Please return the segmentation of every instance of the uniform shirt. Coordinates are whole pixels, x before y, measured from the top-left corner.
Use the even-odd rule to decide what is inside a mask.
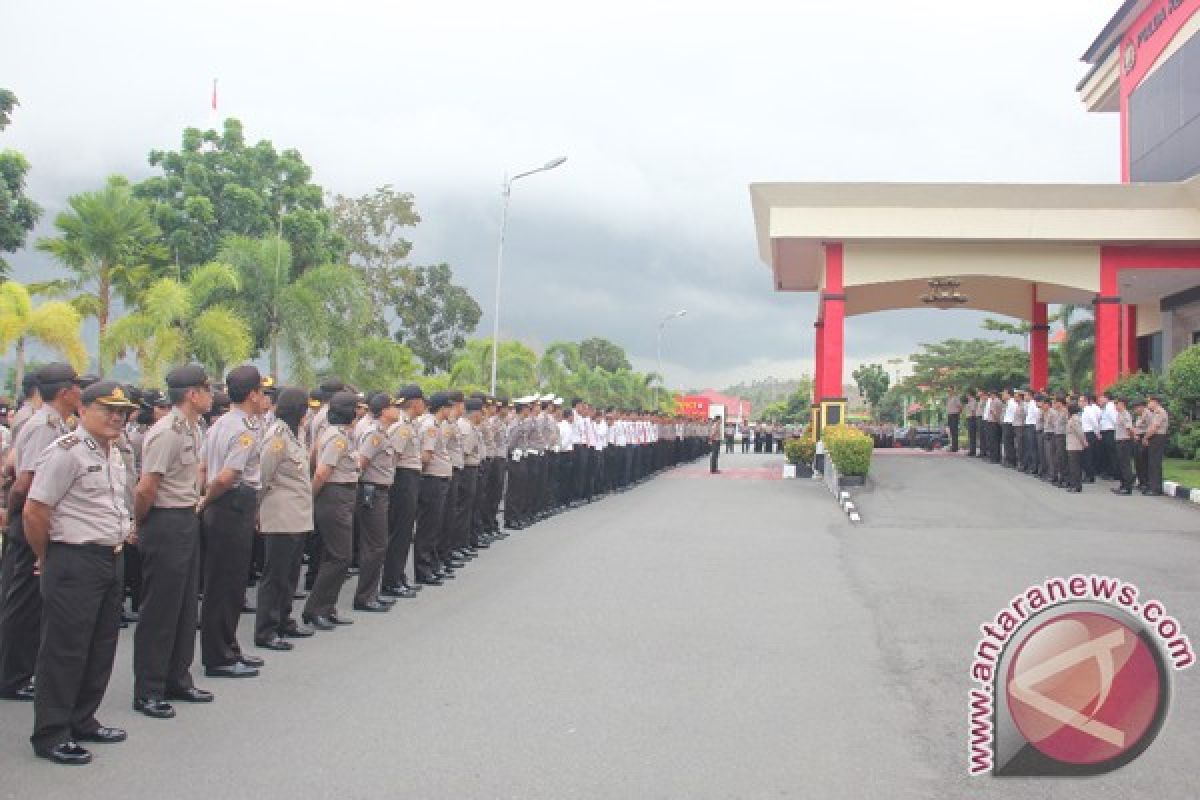
[[[328,405],[324,403],[313,416],[309,423],[307,439],[315,454],[316,446],[326,430],[329,426],[328,417]]]
[[[1031,400],[1026,405],[1026,413],[1025,422],[1026,426],[1036,426],[1037,430],[1041,430],[1041,410],[1037,403]]]
[[[1133,423],[1131,413],[1127,410],[1117,411],[1114,437],[1116,441],[1123,441],[1130,440],[1133,435]]]
[[[195,507],[199,500],[198,479],[199,456],[201,445],[201,437],[197,426],[191,423],[178,408],[173,408],[171,412],[155,423],[145,435],[142,450],[142,472],[162,475],[153,503],[154,508],[182,508]]]
[[[438,420],[431,414],[425,414],[419,419],[417,427],[421,450],[432,454],[428,463],[423,465],[424,474],[448,479],[452,474],[452,466],[447,449],[446,437]]]
[[[1004,403],[998,398],[992,398],[989,400],[988,415],[988,421],[997,424],[1001,423],[1005,414]]]
[[[1084,433],[1099,433],[1100,418],[1101,414],[1100,408],[1094,404],[1090,404],[1082,409],[1080,414],[1082,427]]]
[[[1024,427],[1025,423],[1026,409],[1026,405],[1024,401],[1014,399],[1010,401],[1013,407],[1013,416],[1012,423],[1014,427]]]
[[[596,449],[601,450],[605,449],[608,443],[608,429],[607,422],[603,419],[593,423],[595,435],[595,445]]]
[[[1166,408],[1160,405],[1157,410],[1148,410],[1150,414],[1149,426],[1146,432],[1149,435],[1166,435],[1169,430],[1169,416]]]
[[[368,412],[354,422],[351,432],[352,439],[356,442],[360,440],[363,434],[367,429],[375,418]]]
[[[389,428],[387,432],[396,456],[396,467],[410,470],[421,471],[422,467],[419,441],[417,437],[416,427],[406,414],[402,413],[401,418]]]
[[[132,446],[129,441],[127,434],[123,432],[117,439],[112,442],[112,447],[118,450],[121,456],[125,470],[125,505],[131,516],[134,508],[134,493],[137,476],[135,464],[136,457]]]
[[[16,454],[16,472],[34,472],[41,454],[60,437],[70,432],[69,426],[53,406],[45,403],[38,411],[33,414],[21,429],[15,440],[14,447]]]
[[[1144,407],[1142,411],[1138,414],[1134,427],[1135,436],[1140,437],[1145,434],[1149,426],[1152,417],[1152,413],[1148,407]]]
[[[383,429],[378,418],[372,417],[368,424],[360,427],[360,432],[357,442],[358,456],[367,458],[367,463],[361,474],[361,480],[365,482],[390,486],[395,481],[396,451],[391,439]]]
[[[262,491],[259,509],[259,528],[264,533],[304,533],[313,530],[313,501],[308,452],[287,424],[277,419],[269,428],[264,436],[261,460],[261,473]]]
[[[13,442],[15,442],[22,428],[32,417],[36,413],[31,403],[25,403],[18,408],[11,419],[11,429]]]
[[[126,504],[126,472],[121,453],[114,447],[106,449],[84,431],[58,437],[41,454],[35,465],[35,473],[28,497],[53,509],[48,533],[51,541],[74,545],[93,544],[115,547],[123,543],[131,530],[130,512]]]
[[[628,445],[630,440],[629,437],[630,431],[628,421],[621,419],[615,422],[613,426],[613,442],[616,447],[624,447]]]
[[[1081,451],[1085,449],[1087,440],[1083,427],[1082,414],[1076,413],[1070,417],[1066,425],[1066,449],[1069,451]]]
[[[1114,402],[1110,400],[1106,403],[1101,412],[1099,427],[1100,432],[1109,431],[1114,431],[1116,427],[1118,413]]]
[[[1003,424],[1013,424],[1016,411],[1017,411],[1018,403],[1015,398],[1010,397],[1005,405],[1003,415]]]
[[[523,450],[523,435],[521,425],[521,417],[515,416],[507,421],[505,433],[505,445],[508,454],[515,455],[519,450]]]
[[[947,398],[946,409],[947,414],[960,414],[962,410],[962,404],[960,398],[953,395]]]
[[[1066,431],[1068,419],[1068,413],[1066,409],[1058,409],[1056,412],[1054,433],[1058,436],[1062,436],[1066,434]]]
[[[461,469],[464,465],[463,444],[457,424],[457,420],[453,421],[447,419],[441,425],[442,434],[445,440],[447,454],[453,469]]]
[[[479,466],[484,458],[482,437],[477,427],[464,415],[457,422],[459,430],[459,437],[462,444],[464,467]]]
[[[357,451],[352,445],[344,426],[330,425],[327,426],[317,447],[317,464],[333,467],[326,482],[337,484],[356,484],[360,476]]]
[[[575,436],[575,428],[572,423],[566,420],[562,420],[558,422],[559,436],[559,447],[564,451],[570,451],[576,443]]]
[[[213,423],[206,435],[204,449],[207,470],[206,479],[209,483],[215,480],[222,470],[228,468],[239,472],[240,476],[235,482],[234,487],[243,485],[256,490],[260,487],[260,459],[262,428],[260,420],[238,408],[233,408]]]
[[[140,424],[131,424],[127,426],[125,433],[126,439],[133,451],[135,468],[135,474],[140,477],[142,466],[142,453],[144,442],[149,426]]]

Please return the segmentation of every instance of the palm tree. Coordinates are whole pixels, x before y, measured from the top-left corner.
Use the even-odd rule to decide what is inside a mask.
[[[257,349],[267,348],[269,355],[269,369],[273,378],[280,379],[280,340],[293,339],[309,324],[299,304],[288,300],[293,270],[292,250],[286,240],[276,237],[260,239],[244,236],[231,236],[225,240],[218,254],[218,261],[232,265],[239,274],[241,290],[233,300],[233,304],[251,324]]]
[[[101,341],[101,354],[110,362],[132,352],[136,356],[144,383],[151,386],[161,386],[166,367],[194,358],[215,375],[221,375],[227,366],[246,360],[253,352],[252,334],[246,322],[232,310],[220,305],[209,305],[212,298],[223,292],[236,291],[239,286],[238,275],[232,266],[214,262],[194,269],[186,282],[164,277],[156,281],[138,298],[136,311],[116,321],[109,327]]]
[[[128,180],[113,175],[102,190],[74,195],[68,201],[70,209],[59,214],[54,222],[60,236],[39,240],[36,248],[51,254],[74,273],[73,288],[93,287],[92,291],[80,295],[72,302],[83,315],[96,317],[99,325],[99,340],[103,341],[109,325],[115,292],[127,305],[134,305],[138,296],[154,275],[149,263],[166,258],[166,252],[159,240],[160,232],[153,220],[148,204],[133,196]],[[101,354],[98,373],[103,377],[109,364]]]
[[[47,302],[34,306],[30,295],[39,294],[44,285],[32,284],[27,286],[11,281],[0,283],[0,353],[7,352],[9,347],[15,345],[14,395],[19,390],[24,377],[26,346],[28,340],[37,341],[62,356],[78,371],[82,372],[87,367],[88,355],[80,334],[81,316],[69,303],[58,301]]]
[[[500,344],[497,354],[497,392],[511,395],[532,390],[537,384],[537,355],[531,348],[515,340],[504,340]],[[490,385],[492,350],[492,341],[489,337],[468,340],[452,361],[450,373],[451,382],[455,387],[473,389],[487,389]]]
[[[1095,328],[1094,317],[1087,315],[1073,321],[1074,316],[1084,311],[1083,307],[1064,304],[1054,318],[1063,324],[1065,336],[1061,343],[1052,348],[1050,355],[1050,369],[1053,383],[1061,388],[1075,391],[1090,390],[1093,381],[1094,359],[1094,338]]]

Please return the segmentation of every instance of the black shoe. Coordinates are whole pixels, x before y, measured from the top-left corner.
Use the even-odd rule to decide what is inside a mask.
[[[238,661],[245,666],[257,669],[265,666],[265,661],[261,658],[257,656],[244,654],[239,654]]]
[[[0,694],[0,698],[16,701],[25,702],[33,702],[35,698],[35,686],[32,681],[14,691]]]
[[[74,741],[67,741],[47,750],[34,750],[37,756],[51,761],[55,764],[76,766],[89,764],[93,759],[90,752]]]
[[[244,678],[255,677],[259,675],[259,670],[248,666],[239,661],[231,665],[218,666],[205,668],[205,675],[209,677],[240,678]]]
[[[456,579],[456,575],[452,571],[448,570],[444,570],[440,572],[435,576],[443,581]]]
[[[473,545],[476,549],[486,549],[490,548],[490,540],[481,539]]]
[[[214,698],[213,692],[193,687],[183,690],[168,690],[166,693],[166,699],[171,700],[192,703],[208,703],[213,702]]]
[[[357,566],[351,566],[347,568],[347,576],[358,576],[360,573],[360,568]]]
[[[1148,496],[1159,497],[1165,494],[1161,491],[1151,491],[1149,490],[1144,493]]]
[[[302,589],[295,591],[292,598],[295,600],[301,600],[307,598],[309,591]]]
[[[248,603],[243,603],[241,610],[241,614],[251,614],[256,613],[256,607]]]
[[[1120,487],[1110,489],[1113,494],[1120,495],[1132,495],[1131,489]]]
[[[125,611],[123,608],[121,615],[121,621],[123,625],[132,624],[138,622],[139,618],[139,613],[132,611]]]
[[[91,732],[76,735],[75,740],[79,741],[99,743],[118,743],[126,741],[127,737],[126,731],[121,729],[102,726]]]
[[[277,651],[290,651],[294,649],[294,644],[276,636],[267,639],[256,641],[255,645],[262,648]]]
[[[363,603],[353,603],[353,609],[357,611],[376,613],[381,613],[391,611],[391,606],[381,603],[376,600]]]
[[[278,635],[289,638],[303,638],[312,637],[315,633],[315,629],[306,625],[302,625],[290,619],[289,622],[279,631]]]
[[[451,558],[444,562],[444,567],[453,570],[463,568],[467,565],[466,561],[454,558]]]
[[[1083,488],[1074,487],[1069,487],[1065,490],[1071,493],[1081,493]]]
[[[444,585],[444,581],[439,576],[430,576],[428,577],[419,578],[415,580],[419,585],[428,586],[440,586]]]
[[[329,614],[329,621],[338,626],[344,626],[351,625],[355,622],[350,619],[344,619],[339,617],[335,611]]]
[[[380,599],[382,602],[386,598],[391,598],[410,599],[416,597],[416,592],[408,587],[400,586],[394,586],[390,587],[385,587],[380,594]]]
[[[135,698],[132,705],[133,709],[149,717],[159,719],[169,719],[175,717],[176,713],[174,708],[164,700],[156,698],[145,697],[141,698]]]
[[[406,580],[401,583],[398,586],[403,589],[412,592],[418,592],[422,589],[419,583],[415,586],[409,583]]]
[[[333,631],[337,626],[328,618],[322,615],[311,615],[305,614],[302,618],[305,623],[312,626],[316,631]]]

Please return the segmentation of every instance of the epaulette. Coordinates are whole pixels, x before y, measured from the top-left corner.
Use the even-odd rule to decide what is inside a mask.
[[[177,433],[182,433],[186,432],[186,420],[181,416],[175,416],[172,423],[172,430]]]
[[[260,422],[258,418],[254,416],[248,415],[243,418],[245,426],[250,430],[258,430],[260,426]]]
[[[67,434],[57,439],[55,444],[64,449],[69,449],[79,444],[81,440],[80,437],[73,433]]]

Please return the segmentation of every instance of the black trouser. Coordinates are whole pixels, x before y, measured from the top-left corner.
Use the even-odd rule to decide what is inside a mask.
[[[1093,481],[1101,468],[1100,438],[1094,432],[1088,432],[1084,434],[1088,445],[1083,452],[1081,461],[1084,478],[1089,481]]]
[[[140,608],[144,591],[143,582],[141,553],[138,546],[126,544],[122,552],[123,557],[124,589],[130,599],[130,610],[137,613]]]
[[[1024,464],[1025,425],[1012,425],[1012,465],[1019,468]]]
[[[486,517],[490,488],[490,483],[494,476],[492,459],[488,458],[482,461],[478,468],[478,477],[476,489],[474,506],[471,512],[471,541],[473,545],[478,544],[487,528]]]
[[[1016,461],[1014,447],[1014,429],[1012,423],[1004,423],[1002,426],[1001,436],[1002,458],[1003,463],[1008,466],[1015,466]]]
[[[42,600],[35,568],[36,557],[24,538],[22,519],[19,514],[10,518],[0,568],[0,663],[0,693],[10,695],[28,684],[35,671],[40,639]]]
[[[1026,425],[1025,428],[1026,441],[1024,453],[1025,453],[1025,467],[1027,472],[1037,475],[1040,471],[1041,457],[1041,447],[1042,433],[1038,431],[1034,425]]]
[[[575,499],[580,500],[589,500],[591,496],[590,482],[588,477],[589,473],[590,448],[585,445],[576,444],[574,448],[575,468]]]
[[[1163,492],[1163,464],[1168,438],[1166,434],[1157,434],[1150,437],[1147,449],[1147,481],[1150,492],[1157,494]]]
[[[90,545],[72,545],[50,542],[42,565],[41,586],[43,601],[41,620],[41,643],[36,664],[36,695],[34,705],[34,729],[30,739],[35,752],[43,753],[73,738],[93,733],[101,726],[95,717],[109,683],[117,646],[123,585],[121,556],[112,546]]]
[[[1002,424],[997,422],[987,422],[988,438],[988,453],[990,460],[994,463],[1001,463],[1002,458],[1001,441]]]
[[[710,464],[710,472],[715,474],[718,470],[718,463],[720,452],[720,440],[713,440],[711,445]]]
[[[1054,454],[1055,452],[1055,437],[1053,433],[1048,433],[1043,431],[1041,446],[1042,473],[1041,477],[1049,482],[1056,482],[1058,479]]]
[[[1134,444],[1135,469],[1139,488],[1146,489],[1150,486],[1148,478],[1148,456],[1149,450],[1148,445],[1144,443],[1144,440],[1136,440]]]
[[[1116,459],[1117,471],[1120,478],[1122,489],[1132,489],[1135,481],[1132,464],[1134,449],[1134,443],[1132,439],[1114,440],[1116,447]]]
[[[451,553],[457,546],[455,539],[454,526],[459,493],[461,486],[461,476],[462,468],[454,467],[449,483],[442,520],[442,529],[439,535],[437,549],[439,561],[444,563],[452,558]]]
[[[353,519],[357,496],[357,484],[345,483],[326,483],[314,500],[314,522],[321,539],[321,557],[317,576],[304,608],[305,616],[327,616],[336,611],[336,605],[352,558],[353,538]]]
[[[1082,487],[1081,477],[1081,473],[1084,451],[1076,450],[1067,450],[1067,472],[1066,483],[1068,487],[1078,489]]]
[[[414,544],[414,569],[415,577],[418,581],[433,578],[441,569],[441,561],[438,555],[438,544],[442,528],[447,496],[449,489],[449,478],[423,475],[420,485]]]
[[[734,451],[734,438],[731,436],[726,436],[725,439],[725,452],[728,454],[732,454]]]
[[[203,517],[203,534],[205,541],[203,587],[204,599],[200,614],[202,663],[207,667],[229,666],[237,662],[242,653],[237,640],[237,626],[245,598],[246,580],[252,553],[256,512],[256,491],[248,486],[239,486],[229,490],[205,507]]]
[[[290,615],[297,576],[304,549],[307,533],[285,533],[263,532],[264,557],[263,572],[258,591],[254,638],[256,643],[262,643],[282,634]]]
[[[387,553],[385,557],[383,576],[383,585],[389,587],[407,584],[406,571],[408,558],[413,539],[421,479],[421,472],[415,469],[401,468],[395,471],[395,480],[391,488],[389,504],[389,537]]]
[[[1054,441],[1056,475],[1060,484],[1065,484],[1068,478],[1067,463],[1066,434],[1055,434],[1055,443]]]
[[[1117,465],[1117,449],[1115,435],[1115,430],[1102,430],[1101,435],[1102,466],[1101,472],[1105,477],[1112,478],[1120,478],[1120,471]]]
[[[364,604],[377,600],[384,563],[389,544],[389,530],[390,484],[360,483],[358,499],[355,510],[359,533],[359,563],[360,571],[354,598],[355,604]],[[365,506],[367,496],[372,493],[371,508]]]
[[[142,558],[144,600],[134,635],[134,697],[162,699],[167,691],[182,691],[194,687],[190,670],[194,659],[197,615],[199,521],[192,507],[172,509],[153,508],[139,527],[138,534]]]
[[[951,452],[958,452],[958,446],[959,436],[960,414],[956,413],[948,414],[948,425],[950,432],[950,448]]]
[[[968,449],[968,456],[975,456],[978,448],[978,435],[979,417],[972,415],[967,417]]]
[[[475,540],[472,524],[478,486],[479,469],[478,465],[465,465],[460,475],[460,483],[455,511],[454,531],[456,548],[460,549],[472,546]]]
[[[525,514],[524,499],[524,490],[527,462],[525,461],[514,460],[507,463],[507,473],[508,479],[504,499],[504,520],[506,525],[520,523],[523,519]]]
[[[488,506],[486,523],[490,530],[498,530],[499,511],[504,493],[509,462],[506,456],[499,456],[492,459],[493,478],[490,483],[490,496],[488,502]]]

